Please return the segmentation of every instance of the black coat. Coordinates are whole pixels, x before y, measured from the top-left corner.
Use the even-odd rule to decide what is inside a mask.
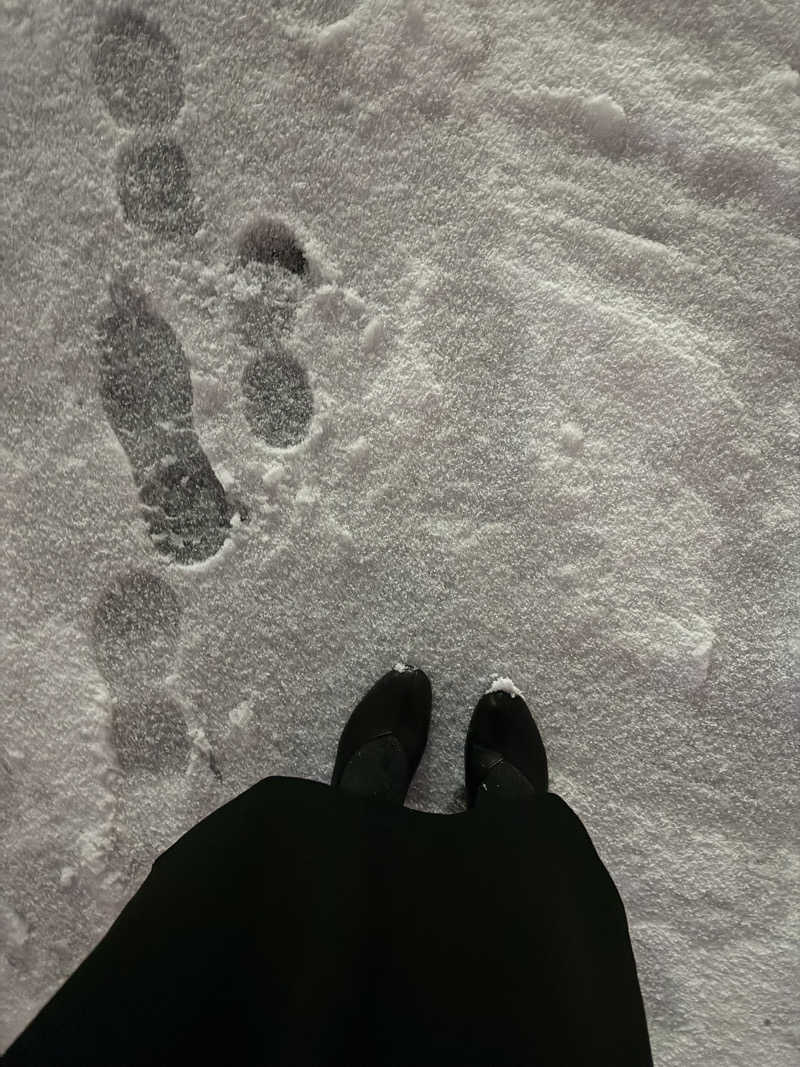
[[[6,1052],[6,1067],[183,1064],[379,1067],[530,1067],[586,1064],[595,1067],[645,1067],[652,1064],[647,1027],[623,903],[578,816],[553,792],[451,815],[424,812],[342,793],[326,783],[271,775],[211,814],[164,852],[108,933]]]

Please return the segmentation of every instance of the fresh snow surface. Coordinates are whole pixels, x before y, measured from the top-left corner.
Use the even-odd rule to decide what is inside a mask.
[[[110,18],[100,2],[11,0],[2,5],[3,157],[2,454],[4,649],[0,763],[0,1048],[14,1038],[104,934],[162,850],[212,810],[268,774],[329,781],[340,731],[361,695],[397,661],[423,667],[435,691],[429,744],[406,804],[442,816],[463,809],[463,741],[473,707],[487,687],[520,687],[548,746],[552,786],[582,817],[626,904],[656,1061],[662,1067],[795,1067],[799,1061],[800,917],[798,906],[799,521],[800,25],[795,1],[638,0],[330,0],[163,0]],[[190,504],[184,470],[202,473]]]

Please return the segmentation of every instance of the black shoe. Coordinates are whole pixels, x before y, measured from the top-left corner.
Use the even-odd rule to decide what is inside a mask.
[[[380,679],[362,699],[352,713],[341,734],[331,784],[347,792],[368,796],[378,796],[402,804],[422,756],[427,740],[431,715],[432,693],[429,679],[423,670],[400,664]]]
[[[530,710],[521,695],[514,695],[504,690],[494,689],[486,692],[475,707],[467,733],[465,748],[465,778],[467,805],[469,809],[485,799],[512,799],[548,791],[548,768],[544,744]]]

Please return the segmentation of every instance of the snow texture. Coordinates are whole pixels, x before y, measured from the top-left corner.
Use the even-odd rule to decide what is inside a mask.
[[[795,0],[651,3],[640,0],[413,0],[392,4],[363,0],[165,0],[122,11],[78,0],[11,0],[2,7],[4,285],[2,367],[4,690],[0,736],[0,1046],[5,1048],[89,952],[142,881],[156,855],[213,809],[271,773],[329,780],[340,731],[361,695],[396,661],[424,667],[435,690],[430,742],[406,804],[439,818],[463,808],[463,742],[471,710],[488,685],[524,693],[548,749],[552,786],[583,818],[626,903],[656,1061],[663,1067],[795,1067],[798,1061],[798,916],[799,506],[800,31]]]

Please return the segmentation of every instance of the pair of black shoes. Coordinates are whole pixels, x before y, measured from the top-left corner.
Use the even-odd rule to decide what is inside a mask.
[[[380,796],[402,805],[427,743],[433,693],[425,671],[399,663],[382,677],[359,702],[341,733],[331,785],[357,795]],[[547,756],[538,728],[521,694],[511,686],[498,682],[480,698],[473,712],[465,741],[465,780],[468,809],[488,799],[514,799],[548,791]]]

